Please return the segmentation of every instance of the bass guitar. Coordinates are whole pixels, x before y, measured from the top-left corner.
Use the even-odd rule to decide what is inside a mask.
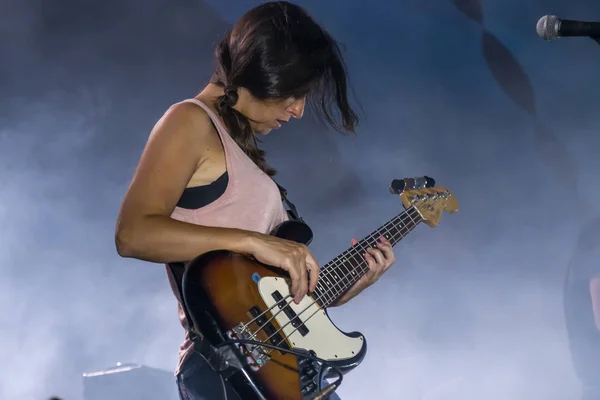
[[[365,336],[358,332],[346,333],[337,328],[327,315],[327,306],[332,304],[368,271],[368,265],[362,255],[368,247],[374,247],[379,237],[384,236],[394,245],[422,222],[431,227],[437,226],[444,211],[451,213],[458,211],[458,201],[448,189],[436,186],[432,178],[393,180],[390,191],[399,195],[405,210],[326,264],[322,268],[316,290],[296,305],[291,294],[289,276],[282,270],[260,263],[250,256],[227,251],[214,251],[199,256],[187,264],[182,281],[182,304],[191,323],[192,331],[210,345],[220,359],[220,370],[242,399],[302,400],[327,398],[340,384],[344,374],[358,366],[366,355],[367,347]],[[308,245],[312,239],[312,230],[301,221],[286,221],[271,233],[276,236]],[[323,378],[335,378],[334,382],[322,388]]]

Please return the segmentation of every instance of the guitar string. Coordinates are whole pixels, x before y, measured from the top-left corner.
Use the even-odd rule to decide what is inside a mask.
[[[280,332],[287,326],[295,320],[301,318],[299,317],[314,305],[317,304],[317,308],[304,322],[308,321],[313,316],[320,310],[324,308],[318,305],[317,302],[321,296],[318,296],[298,314],[285,324],[267,338],[267,341],[271,340],[274,336]],[[397,235],[399,235],[401,239],[420,222],[420,220],[415,222],[415,221],[409,213],[410,209],[405,213],[404,213],[394,219],[406,220],[411,219],[414,225],[405,232],[402,231],[402,229],[406,229],[407,225],[405,223],[397,230],[396,234],[391,235],[393,240],[395,240]],[[351,267],[353,273],[357,269],[361,269],[365,272],[365,259],[358,259],[359,264]],[[276,345],[280,345],[284,341],[287,339],[295,332],[300,328],[296,327],[293,331],[283,337]],[[335,299],[338,296],[354,284],[354,282],[349,281],[349,285],[345,285],[342,292],[337,293]],[[263,324],[259,329],[253,336],[264,329],[268,322]],[[263,353],[270,354],[273,350],[273,349],[266,351],[263,350]],[[357,255],[351,255],[355,262]],[[358,244],[355,246],[358,246],[365,250],[361,243],[360,247]],[[335,264],[330,267],[332,268],[338,266],[340,266]],[[381,228],[375,231],[379,233]],[[360,242],[366,241],[367,237]],[[270,322],[274,317],[274,316],[269,319]],[[416,217],[420,217],[417,212]],[[389,231],[384,225],[385,230]],[[275,314],[277,315],[282,311],[280,311]],[[392,228],[398,228],[396,225]],[[291,301],[285,305],[291,304]],[[396,222],[394,225],[398,224]],[[366,267],[368,270],[368,265]],[[344,278],[348,277],[346,275]]]
[[[332,270],[343,265],[349,258],[358,261],[359,265],[351,267],[351,271],[342,276],[342,280],[350,275],[355,273],[357,268],[361,268],[361,263],[365,260],[360,258],[356,260],[356,257],[359,256],[355,250],[361,249],[366,250],[363,246],[364,242],[368,242],[370,238],[383,229],[389,232],[386,226],[392,224],[392,229],[396,228],[401,224],[400,230],[406,229],[406,223],[410,219],[416,225],[410,213],[414,213],[415,209],[411,207],[403,213],[397,216],[386,224],[362,240],[356,245],[332,260],[328,263],[328,267],[323,269],[320,275],[320,279],[328,278],[332,277]],[[355,283],[349,280],[349,285],[344,284],[339,292],[333,293],[333,296],[329,296],[334,290],[323,289],[314,301],[324,298],[328,303],[339,297],[343,292]],[[279,305],[285,301],[287,307],[291,302],[287,303],[286,300],[292,295],[289,295],[278,301],[273,305],[242,326],[244,329],[271,310]],[[276,313],[263,324],[251,337],[254,338],[269,323],[280,313],[284,310],[282,309]],[[325,280],[334,289],[333,285],[329,279]],[[343,257],[344,253],[351,253],[349,257]],[[333,282],[340,282],[339,278]],[[395,222],[393,220],[400,220]],[[402,232],[399,232],[402,236]],[[319,289],[317,288],[315,292]]]
[[[305,307],[305,309],[300,312],[297,316],[293,318],[285,324],[277,331],[267,338],[267,341],[271,339],[273,336],[281,331],[295,319],[299,319],[301,315],[315,304],[317,303],[314,300],[312,303]],[[296,327],[288,334],[283,337],[276,345],[279,346],[294,333],[300,328]],[[317,309],[303,321],[304,323],[309,320],[319,311],[324,308],[317,305]],[[398,235],[402,238],[406,235],[401,232],[402,231],[398,231]],[[265,351],[263,349],[263,353],[269,354],[274,350],[272,349]],[[414,228],[421,221],[417,221],[413,227]],[[345,290],[351,286],[351,285],[344,289]],[[355,267],[361,267],[360,265]]]
[[[419,213],[415,216],[418,217],[416,223],[413,219],[413,227],[409,228],[405,235],[400,229],[397,233],[401,236],[399,237],[402,238],[414,228],[419,223],[423,221]],[[278,346],[291,336],[294,333],[300,328],[298,327],[292,330],[292,331],[276,344]],[[427,198],[424,205],[427,206],[427,205],[431,206],[431,204],[437,202],[438,198],[434,197],[432,198]],[[304,322],[309,320],[323,307],[318,307]],[[314,302],[306,307],[296,318],[299,318],[300,315],[314,304]],[[290,320],[275,333],[277,333],[292,322]],[[262,352],[268,354],[272,353],[273,349],[269,349],[267,353],[263,348]],[[408,212],[401,215],[406,215],[412,219],[408,213]],[[267,339],[268,341],[273,335]],[[406,228],[406,225],[403,227]]]
[[[363,269],[359,272],[366,272],[365,268],[368,269],[368,265],[364,265],[364,258],[355,250],[359,249],[365,251],[365,244],[369,249],[378,241],[379,237],[375,238],[375,235],[382,236],[383,229],[389,233],[390,229],[394,229],[399,230],[400,237],[403,237],[402,230],[411,231],[420,221],[415,222],[413,216],[420,218],[418,210],[413,206],[408,209],[403,213],[397,216],[365,238],[361,240],[358,244],[339,255],[330,262],[330,267],[324,269],[319,279],[328,278],[323,280],[331,286],[331,291],[323,288],[322,297],[326,297],[327,305],[331,304],[332,301],[336,299],[355,282],[348,280],[349,286],[342,286],[340,291],[335,291],[335,285],[342,282],[351,275],[355,274],[357,269]],[[346,267],[350,258],[360,265],[353,266],[350,262],[351,269],[346,268],[344,273],[341,267]],[[408,219],[414,224],[411,228],[407,226]],[[336,267],[341,270],[342,274],[336,273]],[[432,201],[435,202],[439,199],[433,198]],[[368,243],[373,241],[373,245]],[[389,229],[386,227],[392,225]],[[333,278],[333,284],[330,279]],[[357,261],[356,257],[360,257]],[[316,290],[320,290],[318,286]]]
[[[355,283],[349,276],[355,274],[360,269],[359,273],[364,273],[368,268],[368,263],[367,266],[365,260],[357,250],[366,251],[365,247],[370,248],[377,243],[379,237],[390,233],[390,229],[396,229],[402,238],[402,230],[407,229],[407,223],[410,219],[416,227],[416,224],[410,213],[417,210],[411,209],[396,217],[387,224],[378,229],[370,235],[363,239],[356,245],[340,255],[334,259],[331,266],[326,269],[328,278],[334,278],[336,282],[343,283],[342,289],[336,292],[332,290],[323,289],[322,297],[326,297],[327,305],[331,304],[332,301],[338,298],[341,294]],[[345,267],[346,272],[341,271],[343,274],[337,274],[335,270],[337,268],[341,270],[341,267]],[[395,240],[395,235],[391,235],[388,239]],[[357,265],[352,265],[351,261],[359,263]],[[349,280],[344,284],[345,278]],[[346,268],[350,263],[350,269]],[[392,225],[389,229],[386,227]],[[346,252],[349,255],[344,256]],[[333,287],[330,281],[328,283]]]
[[[411,207],[407,212],[400,214],[385,225],[362,240],[355,246],[346,251],[352,253],[349,257],[344,257],[338,256],[328,263],[329,266],[323,270],[322,275],[331,275],[331,270],[344,264],[350,258],[359,264],[351,267],[349,272],[342,276],[342,280],[350,275],[355,273],[358,268],[363,270],[360,272],[365,272],[364,265],[360,265],[366,261],[362,258],[356,259],[356,257],[360,257],[355,250],[360,249],[365,250],[362,244],[367,244],[371,236],[371,242],[375,233],[379,233],[383,229],[389,232],[385,226],[392,224],[394,229],[398,229],[398,225],[402,224],[399,230],[400,237],[403,237],[402,229],[406,229],[408,220],[413,221],[413,228],[419,222],[415,222],[410,213],[414,213],[415,209]],[[344,284],[340,291],[335,292],[333,296],[328,296],[335,290],[323,290],[313,301],[313,303],[324,298],[328,302],[323,305],[331,304],[332,300],[336,299],[347,289],[355,283],[348,279],[348,284]],[[288,295],[244,325],[243,328],[246,328],[260,317],[270,311],[284,301],[288,307],[291,302],[285,302],[292,295]],[[283,311],[283,309],[276,313],[263,324],[259,328],[252,336],[253,338],[269,324],[277,315]],[[339,277],[336,281],[340,281]],[[417,211],[416,216],[419,216]]]
[[[347,260],[343,260],[342,257],[344,253],[343,253],[330,261],[321,272],[319,279],[322,279],[334,289],[333,285],[330,280],[325,280],[324,278],[332,274],[331,272],[334,268],[339,266]],[[292,295],[289,295],[278,301],[273,305],[242,326],[242,329],[246,329],[251,324],[271,310],[287,300]],[[397,216],[368,236],[360,241],[359,244],[366,241],[377,232],[386,226],[392,224],[396,224],[398,223],[393,221],[397,219],[406,220],[405,216],[411,219],[409,214],[410,208],[407,211]],[[326,296],[333,292],[333,290],[326,290],[322,291],[318,298],[325,297],[331,297],[325,300],[329,301],[338,297],[346,288],[342,287],[341,291],[334,294],[334,296]],[[345,253],[355,253],[357,247],[353,247],[345,251]],[[269,323],[274,317],[273,315],[265,324],[259,327],[259,331],[263,329],[265,325]],[[355,260],[356,254],[352,254],[351,257]],[[339,281],[339,278],[335,280],[335,282]],[[275,315],[277,315],[283,310],[281,310]],[[318,286],[315,290],[315,293],[318,289]],[[286,304],[287,307],[291,302]],[[353,269],[352,273],[355,272]]]

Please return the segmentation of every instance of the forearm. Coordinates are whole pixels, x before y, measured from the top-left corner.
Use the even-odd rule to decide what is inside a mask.
[[[162,263],[188,261],[193,259],[201,254],[215,250],[228,250],[243,253],[252,253],[252,244],[255,233],[237,229],[201,226],[179,221],[163,216],[148,216],[126,226],[118,225],[115,237],[117,251],[122,257],[138,259],[151,262]]]

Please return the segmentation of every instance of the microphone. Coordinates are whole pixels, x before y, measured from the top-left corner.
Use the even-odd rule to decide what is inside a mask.
[[[543,40],[554,40],[560,37],[590,37],[595,39],[600,38],[600,22],[592,22],[568,20],[564,19],[562,20],[553,15],[546,15],[539,19],[536,27],[537,33]]]

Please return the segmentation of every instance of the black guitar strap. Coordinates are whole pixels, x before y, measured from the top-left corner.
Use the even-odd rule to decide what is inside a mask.
[[[202,355],[206,361],[214,371],[221,373],[227,368],[227,364],[224,363],[225,357],[215,348],[195,329],[187,308],[183,295],[183,278],[185,271],[185,263],[181,262],[177,262],[173,263],[168,263],[167,265],[173,275],[181,305],[183,311],[187,322],[190,339],[195,343],[194,351]]]
[[[287,194],[287,190],[283,187],[280,185],[274,180],[280,192],[282,201],[285,205],[287,208],[287,212],[290,219],[299,221],[304,222],[304,221],[300,216],[295,205],[288,199]]]
[[[167,265],[171,272],[174,278],[175,283],[177,287],[178,294],[181,304],[189,329],[193,328],[191,319],[186,306],[185,305],[183,295],[183,289],[182,285],[183,281],[183,277],[185,272],[185,262],[174,262],[172,263],[168,263]]]

